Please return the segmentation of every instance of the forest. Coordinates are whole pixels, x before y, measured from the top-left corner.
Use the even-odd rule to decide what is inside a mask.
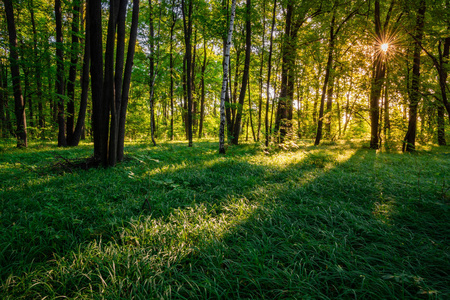
[[[150,0],[142,2],[138,0],[0,0],[0,298],[5,299],[254,299],[445,299],[450,297],[450,180],[450,152],[445,131],[450,130],[450,0]]]

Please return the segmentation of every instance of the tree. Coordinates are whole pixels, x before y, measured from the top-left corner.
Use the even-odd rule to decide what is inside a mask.
[[[238,145],[239,137],[241,129],[241,124],[242,114],[248,82],[249,82],[250,61],[251,51],[251,0],[247,0],[246,3],[246,45],[245,60],[243,74],[241,89],[239,96],[239,102],[236,117],[234,124],[232,144]]]
[[[281,65],[281,81],[279,101],[276,113],[275,130],[279,135],[279,142],[283,142],[286,136],[292,128],[293,102],[295,78],[295,74],[294,70],[296,58],[296,54],[298,31],[305,21],[314,17],[321,13],[321,7],[312,13],[308,17],[308,13],[314,4],[308,1],[302,1],[298,3],[288,1],[286,6],[285,23],[285,28],[283,36],[281,54],[282,58]]]
[[[182,6],[183,23],[184,33],[185,50],[186,68],[186,77],[187,104],[187,134],[189,143],[189,147],[192,147],[192,111],[193,107],[192,100],[192,80],[193,82],[192,73],[192,47],[191,43],[192,29],[192,18],[193,0],[189,0],[188,6],[186,9],[186,0],[181,0]]]
[[[273,39],[273,35],[275,24],[276,18],[276,14],[277,0],[275,0],[274,3],[272,15],[272,21],[270,35],[269,49],[268,66],[268,71],[266,87],[266,95],[267,101],[266,105],[265,124],[265,131],[266,135],[265,142],[265,146],[268,147],[269,145],[270,134],[269,129],[269,116],[270,94],[270,81],[272,65],[271,66],[272,61]]]
[[[111,0],[105,54],[105,70],[103,74],[101,4],[101,0],[93,0],[88,3],[91,49],[91,84],[92,90],[93,112],[94,156],[100,160],[104,166],[112,166],[123,159],[126,114],[132,67],[136,43],[139,12],[139,0],[133,0],[132,22],[129,37],[129,41],[125,69],[123,67],[125,44],[125,20],[127,5],[127,0]],[[117,27],[117,48],[114,45]],[[116,56],[116,64],[114,69],[114,52]],[[111,122],[108,121],[111,114]]]
[[[227,39],[224,49],[223,62],[223,75],[221,95],[220,102],[220,118],[219,141],[219,154],[225,154],[225,103],[227,91],[228,76],[229,68],[230,54],[231,42],[233,30],[236,4],[236,0],[233,0],[232,3],[230,19],[229,28],[228,32]]]
[[[334,7],[330,26],[330,30],[328,50],[328,57],[325,72],[325,77],[322,90],[322,93],[319,111],[319,117],[316,136],[314,145],[319,145],[320,141],[322,137],[322,129],[324,117],[324,112],[325,96],[327,96],[327,110],[326,114],[327,122],[327,128],[328,134],[330,134],[331,110],[333,90],[333,83],[334,79],[333,68],[333,63],[336,39],[341,29],[345,23],[357,13],[358,9],[354,10],[345,18],[343,20],[337,27],[336,24],[336,15],[339,4],[338,0],[334,1]]]
[[[425,0],[420,0],[416,20],[416,24],[414,40],[413,69],[411,87],[410,96],[409,113],[409,117],[408,130],[405,136],[402,149],[403,149],[403,152],[411,152],[415,151],[415,144],[417,125],[417,108],[421,97],[420,90],[420,81],[421,51],[422,49],[420,45],[422,41],[423,37],[424,23],[426,7],[426,3]]]
[[[379,121],[380,109],[379,105],[381,94],[386,72],[385,53],[382,49],[383,44],[387,43],[388,37],[388,28],[392,12],[396,0],[392,0],[385,20],[384,24],[381,23],[380,0],[375,0],[374,17],[375,31],[376,41],[374,47],[374,54],[375,56],[372,67],[373,73],[371,86],[369,103],[370,107],[371,133],[370,149],[378,149],[379,145]]]
[[[9,37],[10,59],[10,63],[11,73],[13,85],[13,91],[15,103],[15,111],[17,127],[16,131],[17,141],[17,147],[20,148],[27,147],[27,130],[25,110],[25,106],[21,87],[19,65],[18,49],[17,40],[17,36],[14,15],[13,5],[11,0],[2,0],[4,1]]]

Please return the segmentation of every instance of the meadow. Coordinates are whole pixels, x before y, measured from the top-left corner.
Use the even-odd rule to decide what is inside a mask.
[[[76,148],[57,148],[53,143],[32,143],[27,150],[15,150],[13,142],[0,144],[0,299],[351,299],[450,299],[450,147],[423,147],[413,154],[369,150],[360,142],[339,142],[313,147],[311,141],[302,141],[286,150],[278,149],[265,150],[258,143],[229,147],[226,155],[218,155],[218,143],[213,141],[196,141],[191,149],[183,142],[170,142],[155,146],[137,142],[126,145],[126,160],[112,168],[78,169],[66,162],[92,156],[92,144],[86,143]]]

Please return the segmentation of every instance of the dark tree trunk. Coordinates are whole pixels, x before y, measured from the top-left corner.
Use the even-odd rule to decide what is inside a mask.
[[[116,27],[117,25],[116,48],[116,53],[114,77],[114,98],[110,101],[111,122],[110,126],[109,149],[109,165],[114,166],[117,162],[117,156],[119,137],[118,130],[119,132],[119,121],[122,101],[123,79],[124,63],[125,41],[126,15],[128,0],[120,0],[117,16]]]
[[[270,136],[269,125],[269,117],[270,95],[270,85],[271,69],[273,42],[273,34],[275,25],[276,17],[276,12],[277,0],[274,1],[272,16],[272,20],[270,36],[269,48],[268,67],[268,71],[266,87],[266,95],[267,101],[266,105],[265,124],[265,146],[268,147],[269,145]]]
[[[326,97],[328,83],[332,72],[333,58],[334,47],[335,39],[335,33],[334,29],[335,23],[335,11],[332,17],[330,29],[330,35],[328,53],[328,57],[327,61],[325,77],[322,92],[319,110],[319,116],[316,136],[314,145],[319,145],[322,137],[322,131],[324,116],[325,97]],[[331,106],[331,101],[332,89],[328,96],[327,107],[327,114],[328,112],[328,106],[332,107]]]
[[[41,130],[44,126],[43,100],[42,98],[42,85],[41,66],[40,57],[38,48],[37,43],[37,32],[35,22],[33,1],[31,0],[29,6],[31,20],[33,36],[33,53],[35,57],[36,61],[35,67],[36,93],[38,101],[38,125]]]
[[[243,75],[241,90],[239,96],[239,102],[237,110],[236,118],[234,124],[232,144],[237,145],[239,141],[239,137],[241,129],[241,122],[243,109],[249,76],[250,63],[251,47],[251,0],[246,0],[246,10],[247,14],[246,15],[247,20],[246,21],[246,47],[244,68]]]
[[[286,135],[292,130],[293,105],[293,101],[295,78],[294,69],[296,57],[296,44],[297,34],[299,29],[305,20],[306,10],[301,13],[304,15],[299,15],[294,12],[294,5],[292,2],[288,2],[286,12],[286,17],[285,30],[282,47],[282,65],[280,95],[276,115],[275,126],[275,130],[279,135],[279,141],[280,143],[284,142]],[[296,18],[292,19],[294,15]]]
[[[375,47],[375,57],[372,68],[373,72],[369,103],[370,105],[371,134],[370,149],[378,149],[379,145],[379,134],[378,136],[379,118],[380,111],[379,102],[380,98],[385,75],[385,64],[384,57],[381,50],[381,41],[383,41],[383,37],[381,23],[380,2],[379,0],[375,0],[375,8],[374,12],[375,24],[375,32],[378,41]]]
[[[204,49],[203,62],[201,72],[201,99],[200,106],[199,127],[199,131],[198,138],[200,139],[202,136],[204,118],[205,98],[205,73],[207,61],[207,53],[206,42],[206,38],[204,38]]]
[[[125,132],[126,114],[128,102],[129,92],[131,80],[131,76],[136,42],[137,38],[137,34],[139,14],[139,0],[133,0],[132,22],[130,30],[129,41],[125,66],[123,77],[122,91],[121,98],[121,107],[119,117],[118,141],[117,160],[122,162],[124,155],[124,144]]]
[[[10,52],[10,63],[11,73],[13,85],[13,89],[15,104],[15,111],[17,126],[16,132],[17,140],[17,148],[27,147],[27,131],[25,111],[25,106],[23,98],[20,80],[20,75],[18,57],[18,50],[16,29],[15,25],[14,16],[13,6],[11,0],[2,0],[4,1],[7,24],[9,36]]]
[[[174,10],[175,8],[174,0],[172,0],[172,23],[170,29],[170,105],[171,109],[170,130],[170,139],[174,141],[174,77],[174,70],[173,53],[173,41],[174,29],[176,22],[176,15]]]
[[[440,146],[444,146],[446,145],[445,130],[445,110],[444,106],[439,103],[437,109],[437,120],[438,128],[437,132],[438,138],[438,143]]]
[[[5,76],[4,72],[4,68],[5,68],[1,61],[0,62],[0,137],[4,137],[3,138],[7,136],[6,112],[7,102],[8,100],[5,92],[7,87],[3,85],[4,81],[4,76]]]
[[[415,142],[417,126],[417,110],[419,102],[421,97],[420,92],[420,69],[421,59],[420,55],[421,51],[421,44],[423,36],[424,20],[425,18],[426,4],[425,0],[421,0],[419,4],[418,15],[417,14],[416,27],[413,60],[413,71],[412,78],[410,95],[409,118],[408,130],[405,136],[403,146],[403,152],[411,152],[415,151]]]
[[[104,111],[107,110],[103,102],[103,62],[102,31],[101,0],[91,0],[88,2],[88,6],[90,41],[90,48],[91,64],[90,68],[91,74],[92,110],[92,126],[94,145],[94,156],[98,159],[102,159],[103,154],[106,154],[107,144],[107,136],[105,132],[105,125],[103,121],[104,117]],[[102,161],[106,161],[105,157]]]
[[[192,147],[192,107],[193,109],[192,100],[192,57],[191,50],[192,22],[192,18],[193,0],[187,0],[189,1],[187,9],[188,10],[186,13],[186,0],[182,0],[182,7],[183,21],[184,35],[186,55],[186,70],[187,92],[187,132],[189,144],[188,143],[189,147]]]
[[[262,122],[262,114],[263,92],[263,73],[264,59],[265,41],[266,21],[265,23],[266,7],[266,1],[264,0],[263,3],[263,11],[262,15],[263,19],[262,21],[263,25],[262,42],[262,46],[260,62],[259,83],[259,96],[258,117],[257,138],[258,143],[260,139],[261,124]]]
[[[62,25],[61,4],[61,0],[55,0],[55,8],[56,30],[56,61],[57,66],[56,83],[56,93],[58,100],[57,99],[58,114],[57,118],[59,131],[58,132],[58,147],[63,147],[67,146],[65,131],[64,104],[64,68],[63,45]]]
[[[149,9],[150,17],[149,15],[150,30],[150,34],[149,38],[150,46],[149,68],[150,76],[149,89],[150,93],[149,97],[150,103],[150,121],[151,139],[154,146],[156,146],[155,135],[155,128],[154,105],[154,99],[153,95],[154,91],[154,85],[156,77],[155,66],[155,49],[154,40],[155,38],[153,20],[153,13],[152,0],[149,0]]]
[[[86,18],[85,42],[83,58],[83,62],[81,78],[81,87],[80,106],[76,125],[72,135],[72,138],[68,140],[68,146],[77,146],[82,136],[85,124],[87,104],[88,97],[89,83],[89,77],[90,55],[90,37],[89,20],[90,19]],[[80,8],[80,14],[82,11],[82,5]]]
[[[67,99],[68,97],[67,109],[66,136],[68,145],[72,144],[75,121],[75,85],[77,68],[79,47],[78,32],[79,34],[79,13],[80,5],[78,0],[74,0],[73,3],[72,33],[72,42],[71,46],[69,74],[67,85]]]

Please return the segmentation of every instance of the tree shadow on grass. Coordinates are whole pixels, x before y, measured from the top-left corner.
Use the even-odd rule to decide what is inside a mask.
[[[8,245],[2,253],[2,276],[12,272],[22,287],[10,283],[4,291],[5,295],[28,296],[32,298],[48,295],[58,295],[116,299],[121,297],[166,298],[378,298],[419,297],[418,293],[438,290],[440,296],[449,294],[445,284],[449,268],[446,236],[449,220],[432,208],[422,214],[420,220],[399,218],[409,205],[408,200],[421,194],[421,188],[413,189],[417,173],[408,157],[393,157],[359,149],[348,161],[340,162],[335,154],[320,150],[305,153],[300,150],[291,154],[300,159],[273,164],[238,153],[231,157],[222,158],[205,147],[205,153],[190,160],[184,151],[174,147],[175,154],[167,155],[168,149],[133,151],[134,159],[114,169],[81,172],[70,175],[70,180],[53,177],[47,182],[9,194],[16,198],[4,204],[2,211],[11,203],[23,211],[41,211],[29,214],[29,227],[21,230],[1,224],[11,232],[2,242],[41,238],[38,242],[22,245]],[[28,193],[35,200],[50,204],[44,208],[19,200]],[[141,202],[148,197],[152,206],[150,214],[141,214]],[[438,195],[436,191],[420,201],[428,208]],[[48,195],[44,188],[65,184],[66,188]],[[44,245],[45,250],[40,265],[33,262]],[[403,181],[388,174],[401,171],[406,173]],[[68,239],[63,243],[57,240],[59,231]],[[48,228],[56,228],[56,233],[47,234]],[[423,228],[419,225],[424,222],[431,225]],[[41,281],[41,285],[33,285],[33,280]],[[46,200],[36,200],[40,194]],[[18,225],[27,224],[22,218]],[[277,161],[277,153],[270,161]],[[435,244],[428,241],[431,235]],[[44,213],[54,213],[46,218]],[[30,255],[18,255],[21,251]],[[384,205],[390,203],[389,211]]]

